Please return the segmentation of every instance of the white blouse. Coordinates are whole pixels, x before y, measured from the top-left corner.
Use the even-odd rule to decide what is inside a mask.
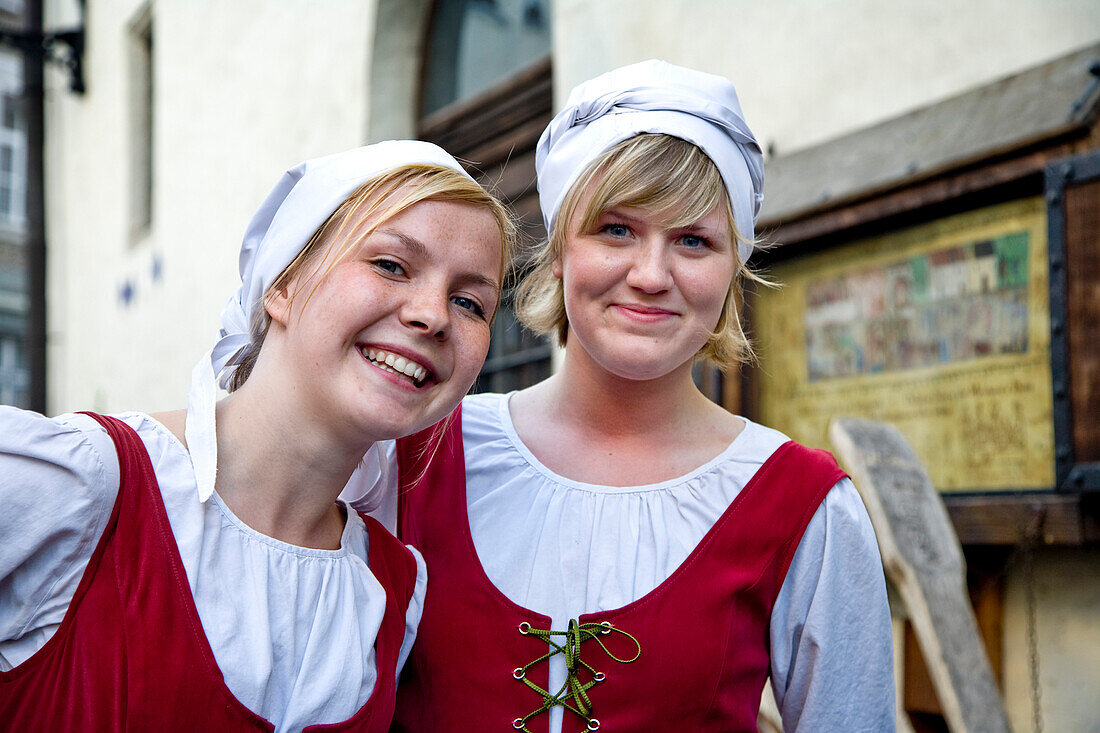
[[[518,437],[508,411],[509,395],[485,394],[465,398],[462,411],[462,433],[466,467],[468,520],[477,554],[489,578],[513,603],[551,617],[554,629],[564,629],[571,617],[619,608],[638,599],[666,580],[691,552],[768,457],[789,438],[778,432],[747,420],[745,429],[719,456],[680,478],[645,486],[619,487],[584,484],[555,474],[538,461]],[[787,731],[883,731],[895,729],[891,626],[884,577],[875,536],[863,504],[850,480],[843,479],[830,491],[807,527],[777,599],[770,622],[771,683]],[[397,482],[395,443],[379,443],[360,475],[355,476],[343,495],[356,506],[370,510],[388,527],[395,527]],[[551,690],[559,688],[565,679],[564,661],[559,654],[551,659]],[[551,710],[551,732],[561,732],[563,710]]]
[[[296,731],[308,724],[340,722],[354,715],[368,699],[376,682],[374,643],[384,614],[385,591],[367,566],[368,536],[362,517],[350,510],[338,550],[309,549],[285,543],[248,528],[216,495],[200,502],[193,467],[187,450],[171,432],[146,414],[131,412],[117,416],[135,429],[149,452],[203,628],[229,690],[247,707],[275,724],[278,731]],[[64,415],[53,419],[8,407],[0,407],[0,572],[0,669],[7,670],[26,660],[48,640],[63,619],[86,566],[113,509],[120,481],[114,444],[100,425],[85,415]],[[417,585],[408,611],[398,670],[405,663],[420,618],[427,574],[421,556],[416,551]]]

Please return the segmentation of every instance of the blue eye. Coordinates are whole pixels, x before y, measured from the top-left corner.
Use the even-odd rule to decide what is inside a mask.
[[[614,237],[627,237],[630,233],[629,227],[623,224],[612,223],[614,224],[608,224],[603,227],[602,231]]]
[[[379,259],[374,261],[374,266],[381,270],[391,274],[403,274],[404,268],[398,263],[392,260],[386,259]]]
[[[473,300],[473,299],[461,296],[454,296],[451,300],[455,305],[480,317],[484,317],[484,311],[480,304]]]
[[[707,245],[707,241],[700,237],[692,235],[684,235],[680,240],[684,246],[692,249],[706,247]]]

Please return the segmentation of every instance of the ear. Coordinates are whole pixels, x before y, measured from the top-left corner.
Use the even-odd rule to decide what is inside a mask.
[[[271,320],[285,327],[289,323],[291,308],[291,299],[288,292],[288,288],[284,287],[270,289],[263,299],[263,305]]]
[[[551,270],[554,277],[558,279],[561,279],[563,275],[563,270],[562,259],[561,255],[557,256],[552,263]]]

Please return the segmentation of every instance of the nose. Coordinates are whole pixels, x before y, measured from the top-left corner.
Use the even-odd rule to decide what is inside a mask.
[[[669,289],[672,283],[672,277],[668,259],[668,253],[663,241],[658,238],[654,237],[639,242],[634,249],[635,255],[626,279],[628,285],[643,292],[653,294],[659,293]]]
[[[417,288],[410,296],[400,312],[401,322],[411,329],[423,335],[439,340],[445,340],[449,333],[451,312],[448,294],[439,292],[434,288]]]

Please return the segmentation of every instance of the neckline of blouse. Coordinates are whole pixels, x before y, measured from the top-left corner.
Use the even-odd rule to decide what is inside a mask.
[[[342,499],[336,500],[343,505],[346,515],[339,548],[332,550],[306,547],[285,542],[254,529],[238,517],[215,492],[215,483],[217,463],[216,412],[218,391],[208,352],[195,366],[192,371],[185,421],[186,452],[190,460],[194,477],[196,496],[200,504],[206,504],[212,497],[216,497],[217,506],[225,518],[245,536],[284,553],[317,558],[337,559],[349,555],[350,534],[352,527],[361,525],[365,528],[355,509]]]
[[[496,412],[502,428],[514,448],[528,465],[552,482],[566,488],[602,494],[617,494],[646,493],[673,489],[715,469],[720,465],[734,458],[750,442],[749,433],[756,433],[757,424],[743,416],[737,416],[746,423],[744,427],[720,453],[687,473],[664,481],[642,485],[620,486],[587,483],[568,478],[553,471],[546,466],[533,454],[520,437],[516,430],[509,411],[509,403],[516,390],[499,396]],[[754,464],[760,460],[753,460]]]

